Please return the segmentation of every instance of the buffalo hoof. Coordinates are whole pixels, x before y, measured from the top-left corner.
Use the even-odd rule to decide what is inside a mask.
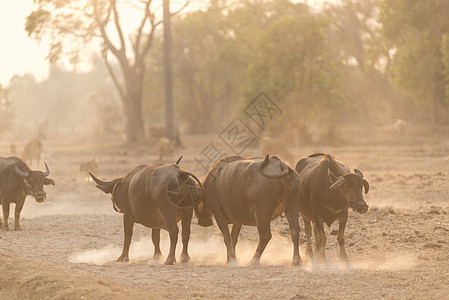
[[[176,260],[173,258],[168,257],[164,263],[166,265],[172,265],[176,263]]]
[[[228,258],[226,264],[228,266],[237,266],[238,264],[237,258],[233,257],[235,258]]]
[[[339,258],[342,263],[346,263],[347,264],[348,263],[348,259],[346,255],[347,254],[343,255],[339,255],[341,256]]]
[[[9,226],[7,225],[3,225],[1,229],[5,231],[8,231],[9,230]]]
[[[300,257],[294,257],[292,261],[292,265],[295,266],[300,266],[302,262]]]
[[[162,257],[162,254],[160,253],[155,253],[153,256],[153,260],[155,263],[159,263]]]
[[[115,261],[118,262],[127,262],[129,261],[129,257],[125,256],[121,256]]]
[[[250,263],[249,266],[252,267],[256,267],[260,266],[260,259],[255,259],[253,258]]]
[[[180,263],[188,263],[190,260],[190,258],[188,254],[181,254]]]
[[[21,226],[17,226],[13,229],[16,231],[23,231],[23,228]]]

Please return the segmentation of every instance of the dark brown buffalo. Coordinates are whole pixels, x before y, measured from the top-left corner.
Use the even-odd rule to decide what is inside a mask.
[[[3,225],[0,219],[0,226],[5,230],[9,230],[8,220],[10,212],[10,203],[15,203],[15,219],[14,230],[22,230],[20,223],[20,214],[24,204],[25,199],[27,195],[32,195],[37,202],[43,202],[46,198],[46,193],[43,189],[43,185],[55,184],[53,180],[47,177],[50,173],[49,168],[45,162],[46,172],[36,171],[31,171],[25,163],[20,159],[16,157],[11,157],[9,158],[0,158],[0,203],[2,204],[3,214]]]
[[[323,225],[325,222],[329,227],[337,218],[339,222],[339,229],[337,237],[340,248],[340,258],[346,261],[347,257],[345,249],[345,238],[344,233],[347,220],[349,207],[360,213],[366,213],[369,209],[363,198],[362,191],[363,187],[368,194],[369,189],[369,184],[363,177],[362,173],[356,168],[352,174],[350,169],[343,163],[328,155],[317,153],[309,156],[298,161],[296,165],[296,170],[299,174],[300,180],[300,196],[299,194],[300,212],[305,224],[305,231],[307,239],[307,247],[306,254],[312,256],[311,240],[312,232],[311,222],[312,222],[315,236],[315,250],[321,258],[325,258],[325,250],[326,238]]]
[[[190,226],[193,213],[193,207],[199,202],[202,190],[195,185],[196,180],[201,188],[199,179],[194,174],[181,169],[178,165],[179,161],[175,164],[164,164],[142,165],[135,167],[125,176],[108,182],[100,180],[90,173],[98,188],[107,194],[111,194],[113,207],[116,211],[124,214],[124,246],[121,254],[117,261],[129,261],[129,248],[132,238],[134,222],[152,229],[152,239],[154,246],[154,258],[158,260],[161,255],[160,244],[160,229],[168,230],[170,238],[170,249],[165,264],[175,264],[175,251],[179,230],[177,224],[181,219],[182,225],[182,238],[183,248],[180,261],[184,263],[190,260],[187,249],[190,235]]]
[[[293,265],[299,265],[301,260],[299,253],[299,225],[298,221],[299,211],[298,191],[299,185],[299,178],[297,173],[276,156],[254,157],[244,157],[235,155],[226,157],[216,162],[209,171],[203,182],[204,195],[198,209],[198,224],[202,226],[212,226],[212,213],[223,235],[227,250],[227,262],[230,263],[236,260],[235,248],[242,225],[257,226],[259,235],[259,242],[251,264],[258,264],[262,254],[271,237],[270,222],[284,213],[288,220],[292,236],[293,246]],[[228,224],[233,224],[231,234],[228,228]]]

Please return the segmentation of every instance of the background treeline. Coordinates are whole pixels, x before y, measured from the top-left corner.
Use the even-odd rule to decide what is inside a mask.
[[[258,0],[226,1],[212,0],[200,10],[188,10],[172,17],[174,94],[177,124],[181,133],[218,132],[231,120],[262,90],[283,108],[283,117],[270,124],[272,135],[293,134],[303,142],[310,141],[317,131],[322,140],[335,137],[337,131],[348,126],[375,127],[386,126],[401,118],[409,123],[439,125],[448,124],[449,83],[449,1],[408,0],[344,0],[337,5],[325,5],[321,11],[304,4],[285,0]],[[56,127],[74,132],[95,128],[95,134],[119,133],[124,131],[124,110],[106,70],[98,57],[94,56],[94,68],[88,73],[63,71],[54,66],[48,79],[38,83],[29,75],[12,78],[9,86],[1,88],[0,109],[0,133],[12,128],[33,127]],[[156,32],[151,49],[145,59],[146,70],[142,94],[142,114],[146,128],[164,125],[164,76],[161,32]]]

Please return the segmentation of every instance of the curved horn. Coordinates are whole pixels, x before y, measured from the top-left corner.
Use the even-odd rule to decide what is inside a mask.
[[[334,183],[337,179],[337,176],[330,171],[330,169],[328,169],[328,174],[330,183]]]
[[[44,162],[46,169],[47,170],[43,173],[44,177],[47,177],[50,173],[50,171],[46,163],[47,162]]]
[[[183,157],[182,155],[176,162],[176,163],[174,164],[179,165],[179,163]]]
[[[354,169],[354,173],[358,175],[363,178],[364,178],[364,177],[361,171],[357,169]]]
[[[264,158],[264,160],[261,165],[260,167],[261,173],[262,171],[268,163],[269,161],[269,154],[267,153]]]
[[[185,175],[190,176],[196,180],[199,184],[201,188],[202,189],[203,189],[202,185],[200,181],[197,177],[197,176],[190,172],[183,170],[179,170],[180,174],[184,174]]]
[[[15,168],[16,173],[22,177],[27,177],[29,176],[29,172],[28,171],[24,171],[20,170],[17,164],[16,163]]]
[[[106,186],[114,182],[114,180],[108,182],[101,180],[96,177],[90,172],[89,173],[89,174],[92,178],[97,184],[102,186]]]
[[[330,189],[334,189],[339,187],[345,183],[345,179],[342,177],[340,178],[334,183],[328,188]]]
[[[367,194],[369,190],[370,186],[367,180],[363,179],[363,185],[365,190],[365,194]]]

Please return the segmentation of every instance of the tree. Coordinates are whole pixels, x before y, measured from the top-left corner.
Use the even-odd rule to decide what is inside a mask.
[[[220,129],[224,122],[229,120],[228,115],[234,110],[241,92],[241,88],[245,80],[245,74],[249,61],[247,47],[239,42],[232,34],[232,24],[228,23],[227,14],[231,10],[215,0],[205,11],[194,11],[174,21],[174,39],[173,52],[175,83],[175,92],[182,101],[178,103],[177,109],[181,112],[180,116],[188,125],[192,131],[201,132]]]
[[[156,8],[152,0],[133,1],[101,0],[68,1],[52,0],[35,0],[36,9],[27,17],[25,28],[29,35],[39,41],[49,41],[50,47],[48,58],[52,63],[60,61],[68,56],[69,62],[75,64],[79,62],[87,45],[92,42],[99,42],[101,46],[101,52],[111,77],[121,99],[126,119],[125,132],[129,141],[135,141],[144,136],[144,124],[142,116],[142,97],[144,78],[147,70],[146,57],[152,46],[157,27],[162,23],[157,18],[155,12]],[[129,9],[132,6],[134,13],[140,11],[142,15],[135,31],[131,34],[126,35],[119,11]],[[120,74],[116,73],[113,67],[114,62],[118,63]]]
[[[12,105],[11,100],[9,94],[9,88],[7,87],[3,87],[0,83],[0,133],[2,133],[11,128],[12,124]]]
[[[343,73],[339,56],[330,46],[328,35],[328,23],[325,18],[310,13],[304,8],[298,8],[302,17],[298,18],[293,15],[287,15],[272,23],[266,32],[259,35],[257,44],[249,70],[249,95],[255,95],[260,91],[264,91],[282,106],[284,111],[283,122],[287,120],[303,134],[308,132],[307,124],[312,121],[320,120],[333,128],[335,119],[333,117],[337,111],[343,107],[345,97],[341,91],[341,81]],[[309,138],[307,134],[302,136],[305,141]]]
[[[433,121],[447,121],[447,111],[449,104],[449,98],[446,92],[449,83],[446,55],[447,57],[447,28],[449,28],[449,20],[447,16],[449,1],[403,0],[383,0],[380,4],[380,19],[383,37],[391,47],[392,63],[390,74],[396,86],[403,92],[410,96],[417,104],[431,105]]]

